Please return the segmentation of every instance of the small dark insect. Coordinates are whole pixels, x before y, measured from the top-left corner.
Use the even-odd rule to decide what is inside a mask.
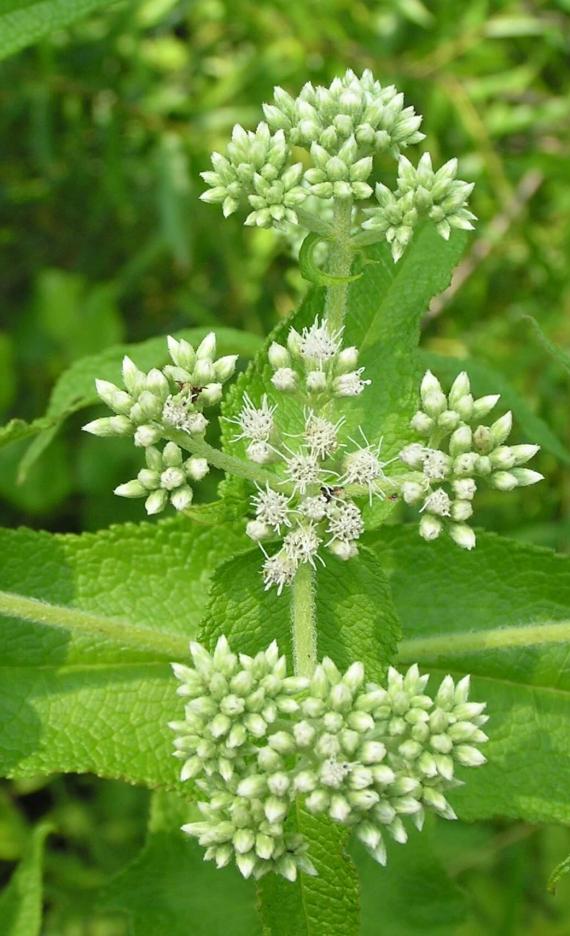
[[[180,392],[184,392],[188,394],[189,400],[190,402],[194,402],[196,400],[203,388],[198,386],[193,386],[182,382],[178,382],[178,385]]]
[[[395,501],[399,500],[399,496],[401,496],[397,493],[393,493],[388,496],[388,499],[391,501]]]
[[[344,495],[344,488],[341,486],[321,486],[321,493],[327,501],[331,501],[334,497],[340,497]]]

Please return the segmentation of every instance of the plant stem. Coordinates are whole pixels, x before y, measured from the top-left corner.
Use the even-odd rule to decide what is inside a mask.
[[[331,243],[328,271],[331,275],[347,278],[350,274],[353,254],[350,240],[352,212],[352,199],[334,199],[333,220],[334,234]],[[343,327],[346,310],[348,283],[339,283],[327,287],[325,314],[331,331],[337,331]]]
[[[201,436],[192,436],[180,430],[171,429],[165,436],[169,441],[173,441],[182,448],[195,455],[205,458],[211,465],[226,472],[251,481],[263,484],[267,482],[274,486],[278,480],[275,474],[266,470],[261,467],[225,453],[209,444]]]
[[[317,663],[317,628],[315,610],[315,579],[314,571],[308,563],[301,563],[291,587],[291,615],[294,671],[296,675],[311,676]]]
[[[398,657],[401,662],[433,662],[442,657],[447,661],[455,655],[460,656],[467,653],[480,653],[490,650],[511,649],[515,647],[525,647],[553,643],[565,643],[570,637],[570,621],[546,621],[528,625],[519,625],[488,629],[484,631],[478,631],[413,638],[402,641],[399,647]]]

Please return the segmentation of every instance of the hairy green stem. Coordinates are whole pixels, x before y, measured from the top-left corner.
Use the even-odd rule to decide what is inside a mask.
[[[213,447],[200,436],[193,436],[180,430],[171,429],[165,436],[169,441],[173,441],[182,448],[195,455],[205,458],[209,464],[226,472],[261,484],[268,483],[274,486],[278,480],[275,474],[266,470],[259,466],[227,454],[220,450]]]
[[[315,576],[314,571],[308,563],[301,563],[291,587],[291,612],[292,634],[294,669],[296,675],[311,676],[317,663],[317,628],[315,608]]]
[[[496,649],[507,649],[553,643],[564,643],[570,640],[570,621],[548,622],[520,625],[454,634],[435,635],[408,639],[401,642],[398,654],[400,661],[405,662],[435,661],[439,657],[447,658],[468,653],[478,653]]]
[[[152,659],[165,661],[183,659],[187,656],[188,640],[186,636],[155,630],[126,621],[106,617],[77,608],[51,604],[26,596],[0,591],[0,616],[28,621],[32,623],[61,629],[78,634],[110,640],[122,647],[150,654]]]
[[[328,271],[331,275],[342,277],[350,276],[353,254],[350,240],[352,211],[352,199],[335,199],[333,208],[334,214],[333,221],[334,235],[331,239],[331,244]],[[331,331],[336,331],[343,327],[346,310],[348,283],[340,283],[327,287],[325,310],[325,315]]]

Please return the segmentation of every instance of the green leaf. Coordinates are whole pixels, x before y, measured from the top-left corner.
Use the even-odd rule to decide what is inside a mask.
[[[436,854],[432,823],[429,819],[421,833],[412,828],[408,830],[409,838],[404,847],[392,842],[388,842],[388,859],[386,867],[380,867],[363,848],[354,843],[353,852],[359,873],[361,886],[362,920],[361,936],[426,936],[455,936],[465,916],[465,902],[459,888],[451,881]]]
[[[549,340],[544,333],[536,319],[529,315],[522,315],[521,320],[530,324],[531,328],[531,333],[535,339],[547,352],[558,363],[570,374],[570,354]]]
[[[451,800],[460,817],[470,820],[503,816],[535,822],[570,822],[570,675],[567,664],[570,635],[570,558],[544,549],[531,547],[490,534],[479,534],[476,550],[464,552],[449,541],[423,542],[413,528],[391,528],[374,535],[375,550],[390,578],[394,600],[405,634],[398,653],[403,663],[417,662],[438,679],[448,671],[473,674],[473,699],[487,701],[490,720],[486,730],[491,739],[484,749],[489,762],[482,768],[462,772],[466,785],[452,793]]]
[[[51,829],[49,824],[45,823],[38,826],[32,833],[22,859],[6,887],[0,895],[0,915],[3,936],[39,936],[42,922],[42,869],[44,842]]]
[[[346,830],[321,817],[316,817],[298,807],[295,818],[296,828],[305,835],[310,843],[310,854],[318,873],[315,878],[302,874],[293,885],[277,875],[268,875],[258,884],[259,908],[265,932],[275,936],[320,936],[325,933],[329,936],[355,936],[359,930],[359,886],[357,872],[345,848],[347,836]]]
[[[41,417],[29,423],[21,419],[15,418],[0,428],[0,447],[35,435],[41,432],[49,432],[54,424],[49,418]]]
[[[184,517],[162,523],[117,526],[95,535],[54,535],[26,530],[0,532],[0,550],[3,557],[0,572],[0,772],[7,777],[27,777],[50,772],[86,772],[150,786],[178,787],[178,767],[171,753],[171,738],[167,724],[181,709],[168,660],[186,658],[188,637],[195,635],[206,605],[211,569],[245,545],[241,525],[194,526]]]
[[[60,376],[53,389],[45,417],[28,424],[20,420],[14,420],[0,431],[0,446],[28,435],[37,435],[24,456],[20,465],[19,480],[24,481],[30,468],[50,443],[63,422],[72,414],[101,402],[95,390],[95,379],[100,378],[121,384],[121,364],[124,356],[129,355],[138,367],[144,370],[163,365],[168,359],[166,336],[160,336],[135,344],[114,345],[101,352],[79,359]],[[216,329],[219,354],[239,353],[249,358],[260,346],[260,339],[252,334],[229,328]],[[200,327],[176,332],[175,338],[184,338],[194,344],[199,343],[208,332],[207,328]]]
[[[12,0],[3,0],[0,4],[0,60],[12,55],[19,50],[36,42],[53,31],[61,29],[67,26],[99,8],[110,6],[116,0],[25,0],[17,3]]]
[[[327,566],[319,572],[316,599],[319,632],[318,645],[319,656],[328,655],[344,669],[355,659],[363,661],[370,679],[380,679],[396,650],[399,628],[386,579],[376,558],[364,548],[358,557],[347,563],[327,556]],[[272,936],[314,936],[325,933],[335,936],[352,936],[358,929],[358,884],[354,868],[345,852],[346,832],[325,819],[312,817],[299,807],[293,821],[310,841],[310,854],[320,875],[315,878],[303,876],[294,886],[274,876],[262,879],[259,889],[261,917]],[[209,610],[201,629],[201,639],[211,645],[224,633],[236,649],[252,654],[276,639],[291,661],[290,606],[287,593],[263,592],[260,572],[262,557],[258,549],[234,558],[218,568],[213,577]]]
[[[463,369],[467,372],[472,383],[474,394],[478,396],[493,393],[500,393],[502,407],[513,410],[518,430],[525,435],[526,442],[539,444],[566,464],[570,464],[570,452],[560,441],[545,422],[533,412],[525,401],[511,386],[501,373],[488,365],[473,359],[456,359],[421,350],[420,356],[423,366],[432,370],[447,383],[451,383],[455,376]]]
[[[410,437],[409,422],[417,406],[419,371],[416,357],[420,321],[431,299],[445,289],[465,246],[465,235],[458,233],[445,243],[430,224],[419,231],[399,263],[394,264],[386,243],[367,250],[368,261],[360,278],[348,287],[348,306],[344,339],[347,345],[356,345],[360,350],[359,363],[366,368],[365,376],[373,382],[360,397],[335,402],[335,414],[345,416],[348,429],[354,433],[360,425],[371,442],[383,439],[382,455],[389,457],[397,452]],[[266,347],[233,386],[222,407],[223,415],[231,419],[240,411],[245,391],[257,402],[265,392],[272,402],[279,404],[282,425],[287,432],[298,432],[303,422],[303,406],[296,399],[277,392],[271,383],[272,370],[267,360],[267,348],[273,340],[283,343],[291,325],[299,330],[324,313],[325,291],[314,288],[292,318],[281,324],[269,338]],[[244,454],[246,444],[233,442],[234,428],[226,424],[222,437],[224,447],[235,454]],[[378,502],[367,518],[367,525],[381,521],[391,509],[390,501]],[[239,490],[244,498],[246,488],[243,482],[232,482],[228,489]]]
[[[161,933],[170,936],[212,936],[223,933],[229,936],[257,936],[261,931],[255,908],[255,891],[253,882],[245,881],[233,867],[217,871],[213,863],[204,861],[202,849],[180,831],[180,826],[189,820],[191,807],[175,795],[153,794],[147,839],[141,854],[107,886],[99,902],[100,910],[119,910],[128,917],[130,936],[156,936]]]
[[[558,864],[556,868],[552,872],[548,880],[547,889],[550,894],[555,894],[559,880],[564,876],[570,873],[570,854],[568,857]]]

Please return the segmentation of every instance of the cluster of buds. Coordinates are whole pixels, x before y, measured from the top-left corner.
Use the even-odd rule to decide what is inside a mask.
[[[322,402],[325,396],[347,397],[360,395],[370,381],[362,379],[363,368],[358,368],[358,349],[352,346],[342,349],[342,331],[333,332],[325,321],[317,318],[310,327],[303,328],[301,334],[291,327],[287,340],[287,347],[274,341],[269,350],[269,362],[273,370],[272,382],[277,391],[288,392],[304,390],[309,396]]]
[[[127,497],[145,497],[146,512],[153,514],[162,511],[169,501],[177,510],[187,509],[192,499],[191,481],[199,481],[208,471],[208,465],[204,458],[191,458],[184,461],[181,449],[168,438],[174,431],[202,438],[209,422],[203,411],[221,401],[223,384],[234,374],[237,358],[236,354],[216,359],[216,338],[213,332],[207,335],[195,350],[187,341],[168,337],[168,348],[171,362],[161,369],[154,368],[144,374],[128,357],[124,358],[122,369],[124,389],[106,380],[96,380],[97,393],[115,415],[94,420],[83,427],[85,431],[98,436],[132,436],[135,446],[145,449],[146,467],[141,470],[136,479],[116,487],[115,494]],[[167,441],[162,451],[155,447],[163,441]]]
[[[198,805],[203,818],[182,827],[206,848],[205,858],[223,867],[233,859],[243,876],[259,878],[271,870],[293,881],[300,871],[315,875],[303,836],[288,831],[287,818],[298,799],[308,811],[351,828],[377,862],[386,863],[385,835],[402,844],[408,839],[403,820],[408,817],[421,829],[426,810],[451,820],[456,816],[445,795],[457,783],[455,766],[474,767],[486,762],[478,747],[488,739],[482,730],[485,704],[468,702],[469,677],[456,683],[447,675],[433,698],[426,693],[427,678],[413,665],[404,675],[390,668],[385,688],[365,680],[364,665],[355,661],[343,675],[329,658],[323,659],[310,678],[286,676],[286,658],[280,655],[275,642],[254,657],[233,653],[223,636],[211,654],[197,643],[191,644],[192,666],[173,665],[180,684],[178,692],[186,701],[184,719],[170,724],[176,733],[175,756],[182,760],[181,780],[193,780],[205,799]]]
[[[391,247],[393,259],[397,261],[401,256],[420,220],[428,218],[435,223],[437,231],[444,239],[448,239],[452,228],[471,230],[476,216],[466,208],[474,185],[457,179],[457,159],[451,159],[436,172],[433,171],[430,153],[423,153],[416,169],[405,156],[399,157],[397,190],[393,192],[383,183],[376,184],[376,195],[378,206],[365,210],[368,218],[361,227],[384,235]]]
[[[327,88],[307,83],[296,98],[277,86],[272,103],[263,105],[266,121],[259,124],[255,132],[248,132],[236,125],[226,155],[212,154],[213,170],[201,174],[209,187],[201,196],[204,201],[221,203],[226,217],[243,205],[249,209],[245,224],[276,228],[290,236],[290,224],[310,228],[312,215],[316,230],[322,230],[321,212],[312,212],[306,198],[313,196],[325,203],[367,202],[373,194],[374,156],[385,151],[398,161],[397,189],[393,192],[381,183],[375,188],[379,206],[365,211],[369,219],[356,218],[356,235],[360,226],[390,243],[394,260],[399,259],[419,220],[429,218],[443,237],[448,238],[452,227],[470,228],[475,217],[466,207],[472,185],[456,179],[457,161],[452,159],[434,174],[429,153],[422,156],[416,170],[400,150],[425,138],[419,129],[422,119],[393,86],[383,87],[367,69],[360,77],[349,69],[342,78],[335,78]],[[294,146],[306,148],[308,167],[292,162]],[[362,236],[370,243],[370,232]]]
[[[162,451],[153,446],[146,447],[145,452],[146,467],[138,471],[137,478],[116,487],[114,494],[129,498],[145,498],[145,508],[149,515],[161,512],[169,502],[178,511],[188,509],[194,496],[189,481],[200,481],[210,470],[206,459],[194,456],[185,460],[181,449],[173,442],[168,442]]]
[[[303,424],[300,434],[286,436],[279,431],[276,415],[278,408],[264,395],[257,407],[246,394],[240,413],[231,420],[240,429],[234,441],[246,440],[246,457],[256,463],[273,464],[276,482],[259,487],[251,502],[256,516],[247,523],[247,533],[262,549],[265,555],[263,572],[266,589],[275,585],[279,593],[292,582],[300,564],[306,562],[314,566],[317,558],[323,561],[319,551],[323,546],[339,558],[348,560],[357,554],[357,542],[364,529],[362,514],[353,497],[383,495],[385,463],[380,460],[380,446],[371,446],[364,436],[361,445],[346,435],[343,418],[332,421],[330,407],[336,398],[359,395],[370,382],[362,377],[363,368],[357,368],[358,352],[354,347],[342,348],[342,332],[333,333],[324,321],[317,320],[300,332],[290,329],[286,347],[275,342],[269,348],[269,361],[274,370],[272,381],[275,390],[298,398],[303,407]],[[279,550],[268,556],[264,542],[282,540]]]
[[[444,529],[461,548],[472,549],[476,543],[475,533],[467,523],[473,513],[472,503],[479,484],[484,482],[494,489],[506,491],[536,483],[544,478],[539,472],[523,467],[540,449],[535,444],[505,445],[512,428],[512,414],[508,412],[487,427],[479,422],[492,411],[499,399],[499,394],[473,399],[468,376],[465,372],[459,373],[446,397],[437,378],[428,370],[422,381],[420,391],[422,408],[412,418],[411,427],[424,441],[410,444],[401,451],[400,458],[413,471],[401,484],[401,492],[406,503],[419,506],[422,513],[419,530],[421,536],[427,540],[437,539]]]

